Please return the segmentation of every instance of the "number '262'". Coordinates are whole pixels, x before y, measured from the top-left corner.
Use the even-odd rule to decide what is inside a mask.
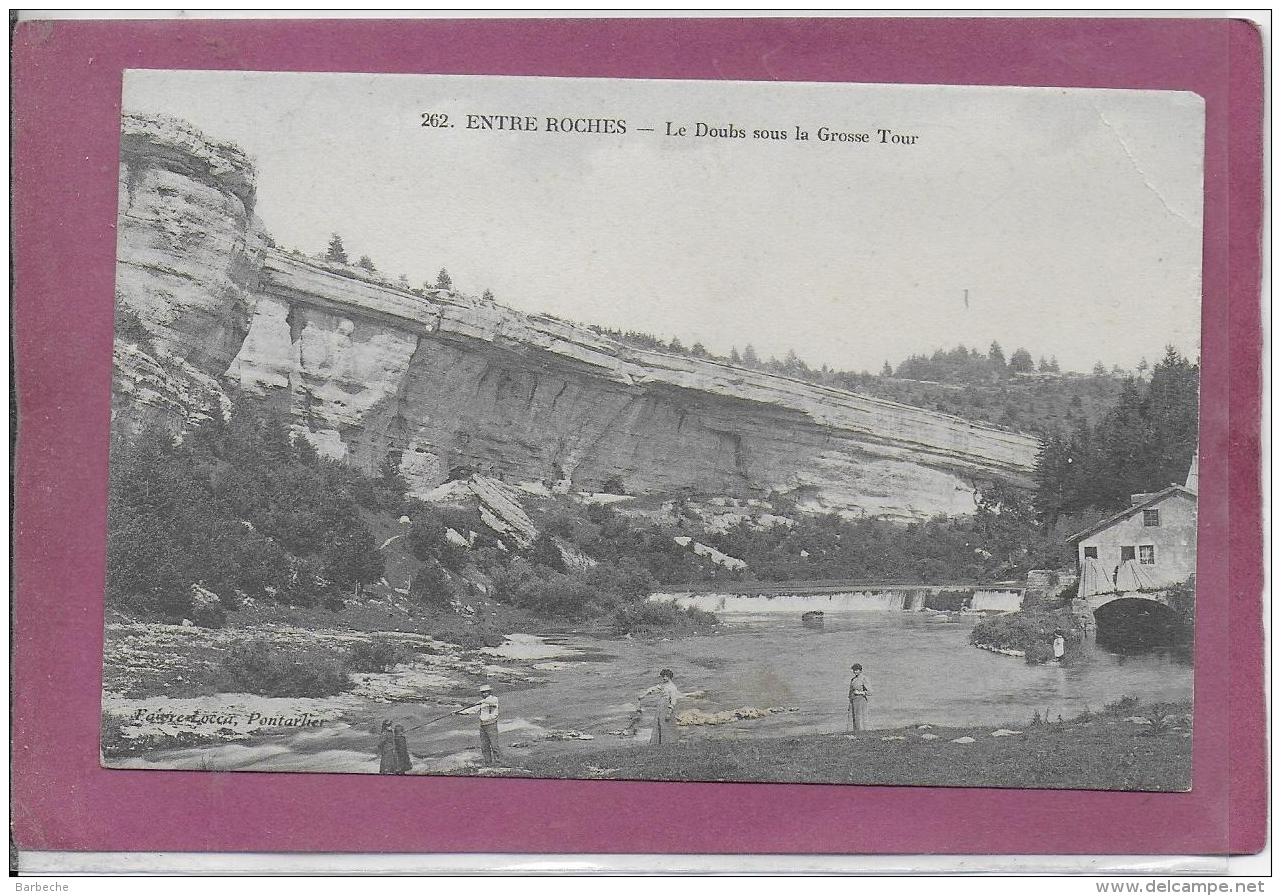
[[[448,115],[444,113],[424,112],[421,115],[421,127],[449,127]]]

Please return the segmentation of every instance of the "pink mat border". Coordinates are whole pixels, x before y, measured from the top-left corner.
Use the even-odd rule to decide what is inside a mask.
[[[1252,24],[1230,20],[1027,19],[669,19],[615,20],[40,22],[19,24],[13,40],[13,342],[19,428],[14,461],[12,760],[13,837],[19,849],[163,851],[1208,854],[1256,852],[1265,843],[1266,781],[1262,673],[1260,484],[1261,328],[1259,308],[1262,146],[1262,43]],[[128,67],[1116,87],[1192,90],[1207,101],[1200,592],[1193,790],[1186,795],[789,785],[687,784],[113,771],[98,766],[103,556],[121,71]]]

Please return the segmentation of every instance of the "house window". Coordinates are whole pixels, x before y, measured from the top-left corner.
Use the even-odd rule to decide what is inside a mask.
[[[1123,562],[1135,559],[1135,546],[1124,546],[1120,548],[1121,556],[1121,561]]]
[[[1155,565],[1155,549],[1154,545],[1140,545],[1138,549],[1140,565]]]
[[[1087,559],[1098,559],[1098,551],[1097,547],[1084,547],[1084,557]]]
[[[1160,526],[1160,511],[1157,509],[1147,509],[1143,511],[1143,525],[1146,527],[1155,527]]]

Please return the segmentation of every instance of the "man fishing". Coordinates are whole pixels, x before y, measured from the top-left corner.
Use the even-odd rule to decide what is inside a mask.
[[[395,725],[389,720],[383,720],[377,752],[380,760],[379,774],[403,774],[412,770],[412,760],[409,754],[406,732],[416,731],[455,715],[479,712],[482,755],[486,764],[493,765],[502,759],[497,743],[498,700],[493,696],[491,686],[485,685],[479,689],[481,701],[449,712],[408,728],[400,724]]]
[[[481,700],[479,706],[479,728],[482,758],[485,765],[492,766],[497,765],[501,759],[501,752],[498,746],[498,730],[497,725],[499,713],[499,704],[489,685],[485,685],[480,688]]]

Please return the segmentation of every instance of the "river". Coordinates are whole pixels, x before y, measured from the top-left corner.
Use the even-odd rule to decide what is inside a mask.
[[[879,612],[827,613],[822,628],[807,627],[793,613],[726,613],[716,634],[667,641],[607,640],[570,632],[520,638],[498,651],[492,662],[527,673],[534,680],[496,685],[501,707],[500,743],[513,767],[529,752],[606,749],[644,740],[647,732],[624,734],[639,692],[657,682],[660,669],[673,668],[681,691],[703,694],[680,702],[679,709],[711,713],[748,707],[779,710],[761,718],[681,728],[683,738],[771,736],[839,731],[846,723],[849,664],[861,662],[872,689],[870,725],[885,728],[912,724],[1022,726],[1037,712],[1067,718],[1130,694],[1147,702],[1191,700],[1193,671],[1184,654],[1161,650],[1123,657],[1090,643],[1074,664],[1037,666],[969,646],[968,635],[977,617],[884,610]],[[438,701],[372,702],[322,731],[273,736],[260,744],[172,751],[122,765],[370,772],[373,734],[380,719],[390,718],[407,726],[417,772],[447,772],[465,769],[477,760],[476,719],[458,715],[424,725],[442,713]]]
[[[803,626],[797,615],[725,613],[719,634],[658,642],[600,641],[575,635],[552,637],[546,648],[570,651],[547,663],[547,683],[503,695],[503,714],[515,728],[503,741],[521,743],[521,725],[593,734],[594,742],[570,741],[543,745],[559,749],[582,749],[620,744],[610,733],[624,728],[638,692],[658,681],[658,670],[673,668],[682,692],[703,691],[704,697],[683,701],[680,708],[713,712],[744,707],[787,709],[758,719],[683,728],[683,737],[772,736],[836,731],[846,723],[848,672],[851,662],[861,662],[872,685],[871,725],[885,728],[922,723],[941,725],[1026,725],[1034,712],[1067,718],[1130,694],[1146,701],[1178,701],[1192,698],[1192,669],[1180,654],[1160,651],[1125,657],[1090,644],[1075,664],[1030,666],[1021,660],[974,648],[967,641],[975,617],[950,617],[957,621],[937,621],[935,614],[886,611],[826,615],[822,629]],[[466,750],[474,736],[471,723],[432,734],[441,744]]]
[[[553,672],[546,686],[514,693],[507,700],[513,713],[558,714],[570,728],[620,727],[622,705],[630,703],[637,691],[656,681],[659,669],[673,668],[682,691],[703,691],[707,695],[686,705],[710,711],[748,707],[787,707],[795,711],[712,729],[719,733],[791,734],[839,730],[846,718],[849,665],[861,662],[873,690],[870,713],[874,727],[893,727],[916,723],[950,725],[1027,723],[1034,711],[1067,718],[1130,694],[1144,700],[1172,702],[1192,699],[1192,670],[1183,653],[1161,650],[1125,657],[1090,643],[1074,664],[1032,666],[1019,659],[977,649],[967,642],[975,617],[958,617],[956,621],[935,621],[934,614],[891,612],[826,616],[822,628],[803,626],[797,616],[726,614],[719,635],[658,642],[588,642],[572,637],[563,638],[564,645],[590,648],[586,662],[572,662]]]

